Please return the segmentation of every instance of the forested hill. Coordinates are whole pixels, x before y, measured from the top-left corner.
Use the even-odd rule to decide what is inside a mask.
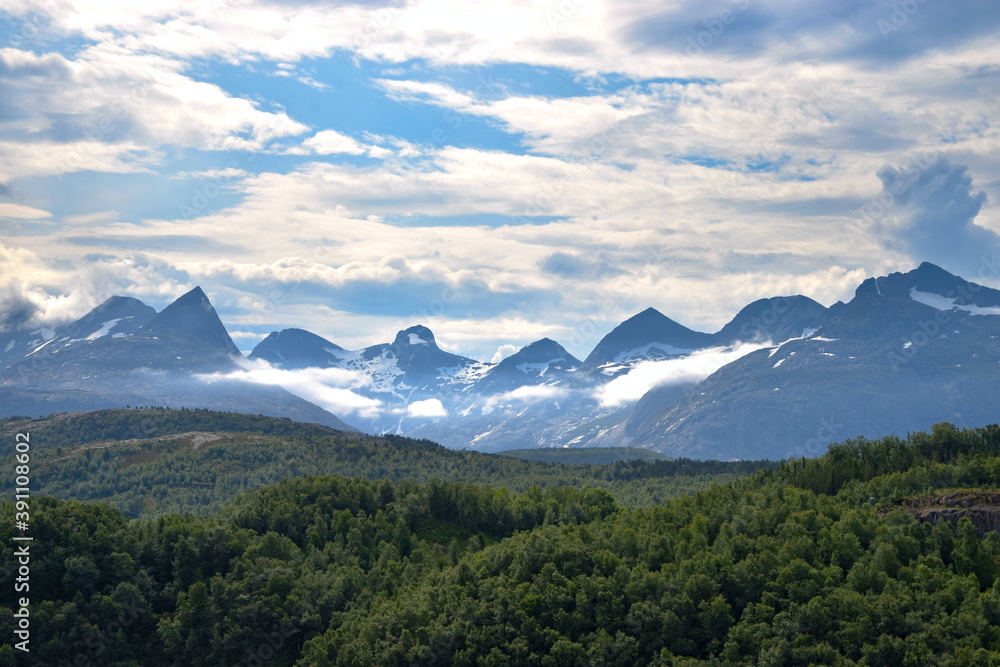
[[[845,442],[820,459],[788,461],[775,468],[649,507],[626,509],[604,490],[557,486],[518,493],[489,486],[434,480],[424,483],[324,476],[293,479],[251,491],[210,516],[164,516],[154,520],[130,520],[106,504],[47,498],[32,501],[32,664],[169,665],[497,665],[993,665],[1000,656],[1000,535],[989,531],[982,540],[972,522],[958,510],[935,522],[897,502],[905,498],[992,497],[1000,474],[1000,428],[960,430],[943,424],[911,438]],[[0,524],[1,563],[13,563],[12,522]],[[4,641],[13,636],[10,609],[0,610]],[[12,647],[0,647],[0,664],[19,664]],[[0,586],[13,587],[13,569],[0,570]]]
[[[528,460],[561,463],[607,465],[620,461],[660,461],[669,460],[669,457],[652,450],[627,447],[609,447],[605,448],[587,447],[570,448],[566,447],[551,447],[547,448],[519,449],[499,451],[499,455]]]
[[[533,486],[603,487],[625,506],[652,504],[720,482],[727,482],[772,464],[768,462],[619,461],[606,465],[579,465],[530,461],[475,452],[451,450],[431,442],[392,436],[376,437],[270,417],[204,410],[150,408],[61,414],[37,420],[12,418],[0,421],[0,436],[12,443],[14,432],[31,432],[34,491],[66,499],[107,502],[131,517],[151,518],[171,512],[211,512],[241,493],[289,478],[329,474],[379,479],[422,481],[436,479],[487,484],[523,492]],[[14,479],[0,477],[0,494],[12,491]]]

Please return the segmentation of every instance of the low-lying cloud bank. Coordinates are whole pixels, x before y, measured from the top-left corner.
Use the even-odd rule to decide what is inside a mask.
[[[771,345],[759,343],[740,343],[734,346],[715,348],[699,351],[682,358],[642,362],[636,365],[632,370],[601,387],[596,392],[596,397],[602,407],[616,407],[639,400],[648,391],[658,386],[681,384],[694,384],[703,380],[723,366],[744,356],[749,353]]]
[[[261,360],[243,360],[240,364],[242,369],[226,373],[205,374],[197,376],[200,380],[208,382],[223,380],[239,381],[265,385],[276,385],[341,417],[355,414],[363,418],[376,418],[384,405],[382,401],[360,395],[354,391],[370,384],[370,378],[360,372],[339,368],[309,368],[294,370],[278,369]]]

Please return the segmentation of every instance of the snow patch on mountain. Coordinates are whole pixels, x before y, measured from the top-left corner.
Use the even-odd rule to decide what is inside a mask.
[[[408,341],[410,345],[428,345],[429,343],[418,335],[414,333],[408,333]]]
[[[691,349],[684,349],[661,343],[652,343],[647,345],[635,348],[617,355],[613,360],[614,363],[620,363],[632,359],[649,357],[651,351],[657,350],[668,356],[680,356],[689,354],[694,351]]]
[[[115,318],[102,323],[101,327],[85,338],[89,341],[95,340],[109,334],[111,330],[120,322],[124,319],[131,319],[129,318]]]
[[[403,399],[403,395],[398,392],[396,378],[404,374],[403,370],[399,367],[397,358],[386,351],[376,357],[369,359],[365,359],[359,355],[347,359],[345,365],[347,369],[357,371],[369,377],[370,381],[369,389],[374,392],[381,393],[387,393]]]
[[[440,379],[448,384],[458,386],[471,385],[488,373],[494,366],[493,364],[481,362],[454,367],[438,369]]]
[[[536,374],[543,377],[551,364],[561,361],[561,359],[555,359],[550,361],[541,363],[525,363],[519,364],[515,367],[524,374]]]
[[[957,309],[962,310],[974,315],[1000,315],[1000,307],[981,307],[974,304],[957,304],[957,297],[947,297],[932,293],[920,291],[914,287],[910,289],[910,297],[917,302],[931,307],[941,311]]]

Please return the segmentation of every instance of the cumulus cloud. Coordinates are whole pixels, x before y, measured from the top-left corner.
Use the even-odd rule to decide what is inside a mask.
[[[430,418],[445,417],[449,414],[439,399],[425,399],[427,400],[415,401],[407,405],[406,410],[407,416],[415,418]]]
[[[22,282],[9,283],[0,287],[0,332],[16,331],[25,328],[37,315],[39,308],[33,295],[27,293],[27,286]]]
[[[974,223],[987,199],[986,192],[974,192],[972,176],[966,166],[952,163],[944,157],[914,163],[903,168],[886,165],[877,172],[883,186],[882,192],[860,211],[873,222],[873,230],[886,248],[907,255],[915,261],[932,261],[958,273],[967,272],[980,264],[983,257],[1000,251],[1000,234]]]
[[[766,346],[762,344],[742,343],[731,348],[717,348],[699,351],[683,358],[657,361],[648,361],[637,364],[634,368],[624,375],[616,378],[596,390],[596,397],[602,407],[615,407],[636,401],[653,388],[666,385],[691,384],[701,381],[723,366],[755,350]]]
[[[184,72],[184,62],[103,45],[84,50],[72,59],[57,53],[40,54],[9,48],[0,49],[0,82],[10,93],[4,102],[1,129],[11,139],[29,134],[32,141],[13,140],[0,142],[0,155],[5,168],[0,170],[0,181],[28,176],[60,174],[83,170],[126,172],[142,171],[160,159],[155,149],[164,145],[195,147],[204,150],[259,150],[273,140],[304,133],[308,127],[288,117],[287,113],[261,110],[254,101],[231,96],[217,85],[194,80]]]
[[[242,360],[242,369],[228,373],[205,374],[196,376],[203,381],[232,380],[267,385],[276,385],[339,416],[355,414],[363,418],[373,418],[379,415],[383,406],[383,401],[363,396],[352,390],[370,385],[370,378],[360,372],[337,368],[310,368],[295,370],[287,370],[276,368],[261,360]]]
[[[502,344],[497,349],[490,361],[495,364],[499,363],[499,362],[517,352],[519,348],[515,345],[509,344]]]

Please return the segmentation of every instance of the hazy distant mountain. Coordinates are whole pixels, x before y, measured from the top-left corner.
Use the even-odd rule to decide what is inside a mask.
[[[926,262],[914,271],[865,280],[851,301],[834,309],[835,314],[811,336],[752,353],[718,370],[680,400],[662,400],[661,410],[644,398],[623,427],[620,442],[654,448],[669,455],[708,458],[776,458],[821,454],[830,442],[860,435],[873,437],[925,429],[936,422],[947,421],[961,425],[984,425],[1000,418],[1000,291],[976,285]]]
[[[553,384],[565,380],[581,363],[558,343],[548,338],[544,338],[528,345],[512,355],[504,359],[486,373],[471,389],[476,393],[488,395],[510,391],[522,386],[541,384]]]
[[[693,351],[714,346],[714,339],[712,335],[695,331],[677,323],[653,308],[648,308],[620,324],[602,339],[584,361],[580,369],[585,372],[599,371],[611,377],[626,371],[637,361],[683,356]]]
[[[731,345],[737,342],[773,341],[779,342],[800,336],[809,329],[818,329],[824,322],[828,314],[828,309],[810,298],[800,295],[761,299],[753,302],[742,309],[735,317],[713,336],[713,345]]]
[[[19,414],[32,416],[56,412],[139,405],[163,405],[173,407],[199,407],[280,416],[355,431],[336,416],[276,386],[247,383],[226,376],[238,369],[239,352],[202,289],[195,288],[158,313],[134,300],[109,300],[72,326],[57,330],[54,335],[0,372],[0,417]],[[134,325],[144,317],[147,322],[138,328]]]
[[[298,328],[290,328],[270,334],[254,348],[248,358],[252,360],[263,360],[277,367],[289,370],[316,367],[338,366],[351,353],[343,348],[313,333]]]
[[[826,308],[805,296],[774,297],[751,302],[717,333],[695,332],[650,307],[613,328],[581,363],[555,340],[541,338],[494,365],[442,350],[430,329],[421,324],[400,330],[392,341],[351,351],[303,329],[276,330],[259,343],[248,357],[287,370],[343,368],[353,391],[371,400],[371,408],[349,418],[371,433],[394,432],[487,451],[532,447],[641,446],[671,455],[710,458],[774,458],[820,454],[830,442],[862,434],[873,436],[925,429],[938,420],[973,426],[997,420],[1000,409],[1000,291],[984,288],[926,263],[913,271],[864,280],[851,301]],[[337,416],[274,385],[257,384],[206,295],[197,287],[158,313],[133,298],[113,297],[77,322],[50,330],[15,331],[0,335],[0,414],[31,414],[140,404],[213,408],[291,417],[347,429]],[[769,346],[737,359],[743,342]]]
[[[57,350],[62,351],[106,336],[121,337],[135,333],[155,316],[156,310],[133,298],[115,296],[108,299],[82,318],[69,324],[52,329],[40,328],[0,333],[0,368],[5,368],[34,354],[43,348],[49,348],[47,355]]]

